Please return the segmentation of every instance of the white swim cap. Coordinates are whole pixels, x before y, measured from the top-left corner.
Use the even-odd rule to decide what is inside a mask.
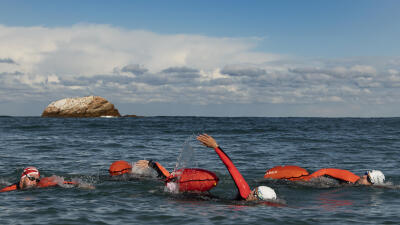
[[[376,184],[383,184],[385,180],[385,177],[383,173],[379,170],[372,170],[367,172],[368,177],[371,183],[375,185]]]
[[[260,186],[256,189],[258,189],[256,193],[259,200],[273,200],[277,198],[277,196],[274,190],[271,188],[267,186]]]

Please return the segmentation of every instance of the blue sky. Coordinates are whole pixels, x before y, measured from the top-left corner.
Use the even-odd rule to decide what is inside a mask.
[[[39,25],[51,27],[64,26],[69,26],[80,23],[108,24],[129,29],[141,29],[166,34],[196,34],[220,37],[258,37],[266,39],[258,46],[258,50],[309,56],[334,57],[353,56],[392,56],[398,54],[400,49],[396,39],[400,36],[399,20],[400,2],[395,0],[373,1],[364,0],[342,1],[319,1],[314,1],[64,1],[3,1],[0,11],[0,20],[4,25],[15,26],[35,26]]]
[[[85,95],[100,95],[112,101],[123,114],[162,115],[248,116],[399,116],[398,98],[400,94],[400,46],[398,40],[400,33],[400,2],[393,0],[377,1],[348,1],[64,1],[2,1],[0,11],[0,115],[39,115],[46,105],[57,99]]]

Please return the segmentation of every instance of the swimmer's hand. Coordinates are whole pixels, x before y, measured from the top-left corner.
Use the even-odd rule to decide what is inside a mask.
[[[140,160],[136,162],[135,165],[135,166],[140,168],[145,169],[149,167],[149,161],[147,160]]]
[[[95,186],[94,185],[82,183],[83,184],[79,184],[78,187],[82,189],[86,189],[91,190],[95,189]]]
[[[197,135],[197,140],[201,142],[204,146],[212,148],[217,148],[218,146],[218,145],[214,138],[210,136],[207,134],[202,134],[198,136]]]
[[[89,183],[85,182],[78,178],[79,179],[74,179],[71,181],[64,181],[64,185],[73,185],[79,188],[84,189],[91,189],[89,190],[95,189],[95,186]]]

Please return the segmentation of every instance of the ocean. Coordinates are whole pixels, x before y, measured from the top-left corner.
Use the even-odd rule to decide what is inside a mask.
[[[76,180],[86,185],[44,188],[0,193],[0,224],[400,224],[400,177],[399,173],[400,143],[400,118],[288,118],[206,117],[154,117],[132,118],[52,118],[30,117],[0,117],[0,188],[17,182],[24,167],[36,166],[43,176],[57,175],[66,180]],[[142,159],[153,159],[172,172],[182,157],[188,167],[202,168],[215,172],[220,179],[219,184],[208,195],[186,194],[175,194],[164,191],[164,182],[150,177],[126,177],[122,179],[111,179],[108,174],[108,168],[113,161],[124,160],[132,163]],[[262,179],[266,170],[277,165],[298,165],[311,172],[323,168],[337,168],[349,170],[360,176],[367,170],[376,169],[383,171],[386,177],[387,187],[353,186],[343,186],[329,180],[319,185]],[[222,148],[230,157],[251,187],[266,185],[272,187],[277,193],[281,206],[274,206],[234,200],[237,190],[227,170],[213,149],[202,146],[195,138],[199,133],[206,133],[213,136]]]

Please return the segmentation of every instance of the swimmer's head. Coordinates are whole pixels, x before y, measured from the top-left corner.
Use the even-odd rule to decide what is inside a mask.
[[[109,169],[110,176],[114,176],[121,175],[127,173],[132,173],[132,165],[126,161],[122,160],[118,161],[116,161],[112,163]]]
[[[366,173],[368,181],[374,185],[377,185],[384,184],[385,178],[384,174],[379,170],[370,170],[372,171],[367,171]]]
[[[22,174],[21,175],[20,182],[19,184],[22,189],[27,188],[36,187],[38,183],[40,180],[40,174],[37,168],[32,166],[25,168]]]
[[[25,177],[26,176],[35,176],[40,177],[40,174],[37,168],[32,166],[28,167],[26,167],[23,171],[22,175],[21,173],[21,178]]]
[[[274,200],[278,197],[277,196],[274,190],[271,188],[267,186],[259,186],[253,190],[247,198],[246,200],[261,200],[263,201]]]

